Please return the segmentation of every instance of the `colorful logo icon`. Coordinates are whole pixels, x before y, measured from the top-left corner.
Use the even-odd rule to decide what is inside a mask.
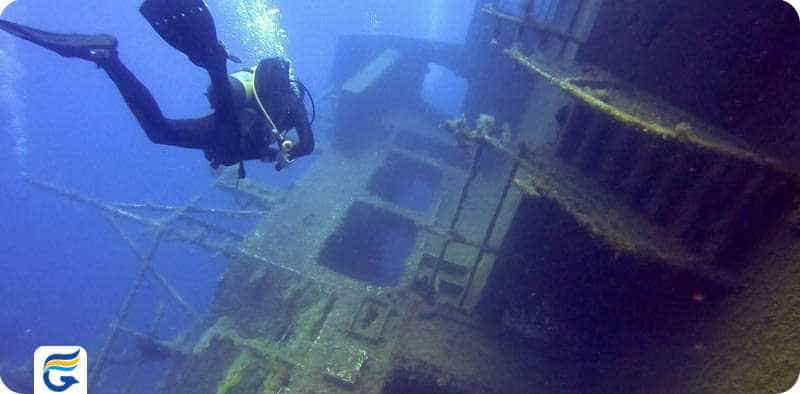
[[[19,394],[10,389],[3,383],[2,378],[0,378],[0,394]]]
[[[86,352],[81,346],[41,346],[34,353],[34,394],[50,394],[55,393],[78,394],[87,394],[87,382],[88,360]]]

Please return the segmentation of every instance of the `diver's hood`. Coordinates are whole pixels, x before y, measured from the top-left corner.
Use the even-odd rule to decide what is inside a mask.
[[[256,90],[260,93],[259,97],[263,100],[267,100],[269,95],[273,92],[285,93],[291,91],[290,80],[290,66],[289,62],[282,58],[278,57],[263,59],[258,65],[254,73]]]

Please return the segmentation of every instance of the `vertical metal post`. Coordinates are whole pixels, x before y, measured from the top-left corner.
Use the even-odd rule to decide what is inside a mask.
[[[594,26],[596,19],[604,0],[579,0],[579,5],[573,18],[568,34],[576,39],[574,42],[569,42],[562,50],[561,61],[568,62],[573,61],[581,44],[586,42]]]
[[[577,0],[577,5],[576,9],[571,18],[568,30],[565,32],[570,35],[575,35],[573,33],[582,9],[584,5],[585,0]],[[567,49],[572,43],[568,41],[563,41],[559,53],[559,59],[563,59]]]
[[[523,10],[523,14],[521,18],[522,23],[520,23],[516,31],[513,42],[516,43],[518,42],[521,36],[524,31],[526,25],[532,17],[535,19],[535,16],[531,14],[535,9],[535,0],[529,0],[526,4]]]

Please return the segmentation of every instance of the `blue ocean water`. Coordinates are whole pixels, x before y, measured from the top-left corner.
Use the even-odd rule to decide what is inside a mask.
[[[22,174],[104,201],[136,202],[181,206],[200,195],[204,207],[235,207],[228,196],[210,191],[213,177],[201,152],[151,144],[104,73],[89,62],[62,58],[50,52],[6,35],[0,38],[3,59],[0,78],[7,86],[0,118],[0,185],[0,371],[30,364],[34,349],[39,345],[80,344],[92,353],[98,351],[139,269],[140,262],[106,219],[95,209],[32,186]],[[393,34],[457,43],[463,41],[475,3],[463,0],[352,1],[318,0],[284,0],[268,4],[281,10],[281,25],[289,34],[287,50],[299,76],[312,92],[323,92],[327,86],[337,38],[344,34]],[[137,11],[141,1],[84,0],[80,2],[60,0],[18,0],[5,11],[2,18],[52,31],[114,34],[120,41],[120,57],[151,90],[167,115],[173,118],[202,116],[210,112],[204,93],[208,83],[206,74],[162,41]],[[155,255],[154,264],[198,312],[206,309],[213,296],[218,276],[224,271],[226,261],[178,242],[167,242]],[[287,187],[301,175],[313,157],[286,171],[277,174],[270,165],[248,165],[250,177],[275,187]],[[218,30],[232,52],[249,62],[257,60],[236,38],[243,20],[217,18]],[[462,92],[438,91],[433,80],[426,93],[455,113]],[[239,3],[235,0],[208,0],[214,14],[225,15]],[[144,250],[150,241],[145,233],[137,244]],[[324,130],[317,130],[319,139],[325,139]]]

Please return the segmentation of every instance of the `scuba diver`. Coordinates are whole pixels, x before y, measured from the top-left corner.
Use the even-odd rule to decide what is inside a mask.
[[[186,55],[196,65],[207,70],[211,81],[208,96],[214,112],[202,118],[173,120],[165,117],[151,93],[119,59],[117,51],[118,43],[115,37],[108,35],[62,34],[47,32],[0,19],[0,29],[55,52],[64,57],[79,58],[92,62],[105,71],[118,88],[129,108],[153,143],[203,150],[212,167],[239,165],[239,178],[245,177],[244,160],[258,160],[274,162],[278,172],[298,158],[310,154],[314,148],[314,138],[304,101],[307,90],[301,82],[290,79],[290,64],[282,58],[266,58],[254,67],[229,75],[227,71],[227,59],[238,60],[229,55],[223,44],[218,40],[213,18],[203,0],[145,0],[139,10],[161,37],[169,44]],[[297,143],[288,138],[287,132],[294,128],[298,136]]]

